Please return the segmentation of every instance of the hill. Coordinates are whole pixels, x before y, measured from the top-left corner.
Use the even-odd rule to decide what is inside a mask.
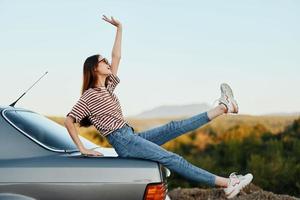
[[[298,116],[268,116],[270,115],[263,116],[241,115],[224,115],[217,118],[206,125],[194,131],[194,136],[192,143],[200,149],[204,149],[206,145],[217,142],[226,139],[228,135],[233,137],[233,134],[228,133],[236,132],[234,136],[238,137],[235,135],[240,134],[239,138],[240,137],[244,137],[251,133],[255,129],[260,129],[267,130],[273,134],[276,134],[284,130],[285,127],[293,122]],[[159,118],[144,119],[134,118],[125,118],[134,128],[136,132],[138,132],[160,126],[169,122],[172,120],[180,120],[188,118],[186,117],[163,117]],[[96,129],[92,126],[88,128],[78,128],[79,133],[84,137],[92,141],[97,144],[105,147],[110,146],[105,138],[101,137]],[[164,147],[171,150],[176,147],[180,143],[187,143],[191,142],[191,135],[187,133],[165,144]],[[65,118],[63,117],[51,116],[47,117],[62,125]]]
[[[179,187],[172,190],[168,192],[169,197],[170,195],[171,200],[223,200],[227,200],[223,191],[220,189],[213,188],[213,189],[188,188],[183,189]],[[299,198],[287,195],[283,195],[275,194],[271,192],[265,191],[258,187],[252,184],[251,184],[242,190],[236,197],[232,198],[232,200],[299,200]]]

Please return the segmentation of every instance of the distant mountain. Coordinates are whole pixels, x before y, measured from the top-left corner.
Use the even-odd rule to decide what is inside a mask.
[[[290,112],[292,113],[285,112],[281,112],[279,113],[269,113],[265,115],[270,116],[300,116],[300,112]]]
[[[208,110],[212,107],[205,103],[200,103],[202,104],[196,104],[176,105],[165,105],[154,108],[153,109],[142,112],[139,114],[134,116],[130,116],[130,118],[148,119],[149,118],[167,118],[180,117],[191,116]]]
[[[192,116],[201,112],[207,111],[213,107],[211,106],[206,103],[201,103],[199,104],[195,104],[175,105],[164,105],[148,110],[142,112],[136,115],[132,115],[127,117],[130,118],[137,118],[141,119],[158,118],[162,119],[163,118],[176,118]],[[300,116],[300,112],[294,112],[290,113],[284,112],[280,112],[278,113],[269,113],[261,115],[263,116]]]

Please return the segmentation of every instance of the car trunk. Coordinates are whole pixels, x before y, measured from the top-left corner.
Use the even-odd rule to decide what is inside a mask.
[[[141,159],[131,159],[107,156],[101,157],[88,157],[84,156],[79,153],[63,154],[60,156],[49,156],[36,158],[7,160],[1,163],[0,177],[0,193],[6,192],[20,194],[39,199],[104,199],[108,200],[113,199],[142,199],[147,184],[152,183],[158,183],[162,181],[161,172],[158,163]]]

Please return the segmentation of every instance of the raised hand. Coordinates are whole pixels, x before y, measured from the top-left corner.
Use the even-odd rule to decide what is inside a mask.
[[[121,22],[116,19],[112,16],[111,15],[111,19],[107,18],[104,14],[102,19],[117,27],[121,27],[122,26]]]

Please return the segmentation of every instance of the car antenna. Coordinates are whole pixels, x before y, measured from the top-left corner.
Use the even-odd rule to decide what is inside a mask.
[[[21,95],[16,101],[9,105],[13,107],[14,107],[18,100],[22,98],[26,93],[28,91],[37,83],[40,79],[48,73],[48,71],[46,71],[34,84]]]

